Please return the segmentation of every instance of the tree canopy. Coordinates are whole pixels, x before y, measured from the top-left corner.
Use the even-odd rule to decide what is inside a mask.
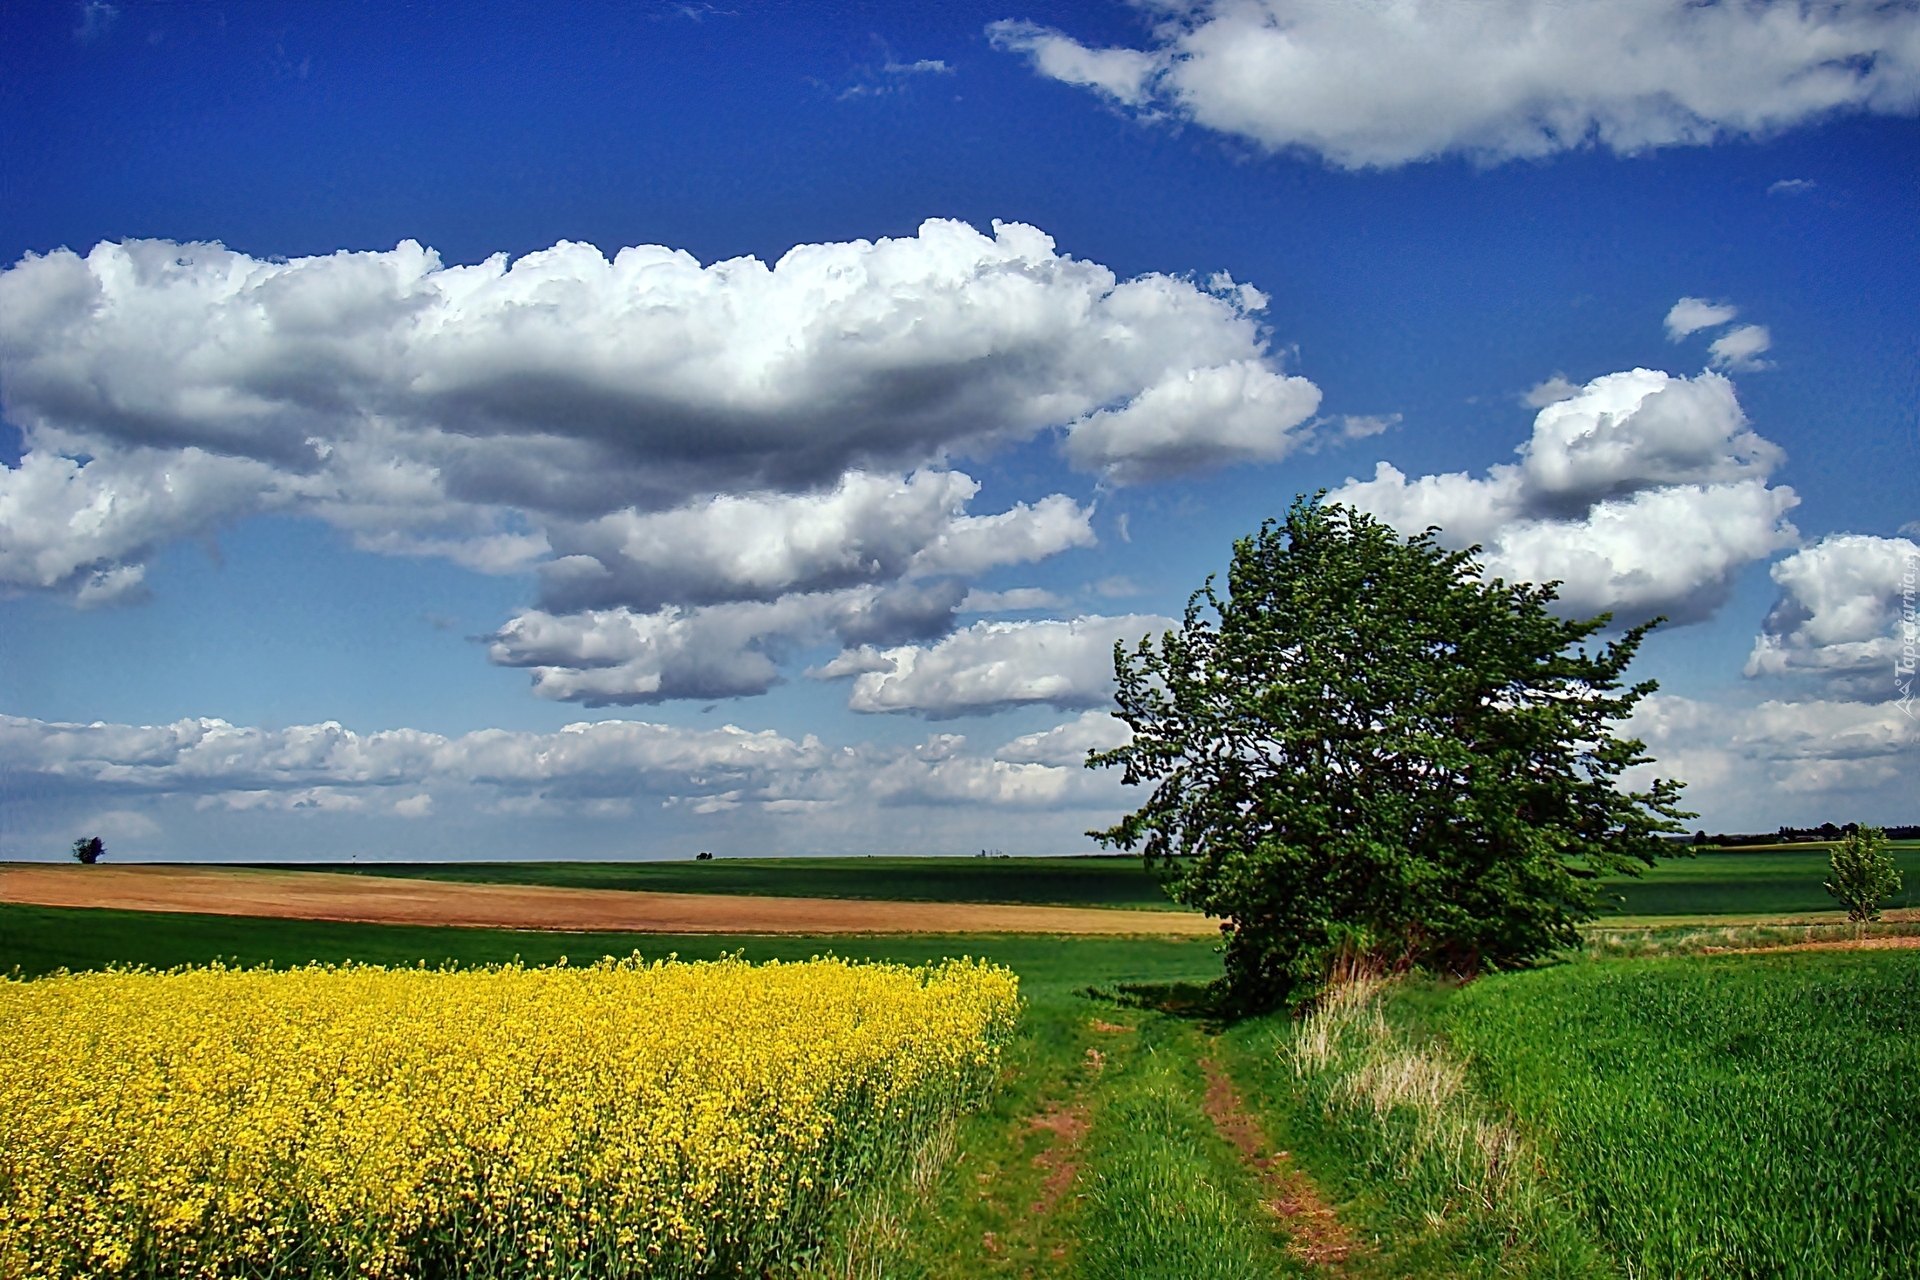
[[[1589,650],[1611,617],[1566,621],[1549,610],[1557,586],[1484,581],[1475,549],[1446,551],[1431,531],[1407,540],[1369,515],[1315,498],[1298,499],[1285,519],[1236,542],[1224,598],[1210,580],[1190,600],[1181,629],[1115,649],[1118,715],[1133,731],[1129,744],[1089,755],[1088,767],[1120,766],[1127,785],[1157,784],[1144,805],[1095,837],[1172,868],[1174,898],[1223,919],[1228,989],[1238,1000],[1266,1005],[1312,992],[1342,960],[1396,968],[1425,966],[1463,974],[1524,962],[1577,941],[1576,925],[1596,912],[1600,876],[1638,869],[1675,849],[1662,835],[1678,829],[1680,783],[1658,779],[1643,793],[1618,786],[1625,769],[1649,762],[1643,743],[1611,731],[1656,684],[1624,685],[1623,674],[1656,619]]]

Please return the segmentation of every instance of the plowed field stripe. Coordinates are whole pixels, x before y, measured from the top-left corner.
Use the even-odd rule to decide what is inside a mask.
[[[1216,935],[1217,924],[1195,913],[1094,908],[721,895],[438,882],[310,872],[179,866],[81,866],[14,864],[0,870],[0,900],[22,904],[393,924],[446,925],[547,930],[701,934],[843,934],[1010,933],[1195,937]]]

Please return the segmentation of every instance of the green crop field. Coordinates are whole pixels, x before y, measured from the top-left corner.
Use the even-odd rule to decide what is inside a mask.
[[[1139,909],[1174,909],[1154,875],[1134,856],[927,858],[919,857],[719,858],[708,861],[274,864],[288,869],[476,883],[519,884],[604,889],[857,899],[1121,907]]]
[[[1174,909],[1157,877],[1132,856],[997,858],[834,857],[802,859],[715,859],[710,861],[301,864],[297,869],[458,882],[521,884],[589,888],[862,899],[1104,906],[1140,909]],[[1619,877],[1608,880],[1606,917],[1683,917],[1792,915],[1831,912],[1837,907],[1821,886],[1828,873],[1828,848],[1822,844],[1711,851],[1666,860],[1637,878]],[[1886,904],[1894,909],[1920,905],[1920,842],[1901,842],[1893,851],[1907,886]]]
[[[573,933],[430,926],[402,926],[91,909],[50,908],[0,903],[0,975],[17,969],[21,977],[131,963],[161,968],[218,961],[244,966],[355,962],[394,966],[503,963],[552,964],[564,956],[576,963],[608,955],[708,959],[737,951],[752,961],[804,959],[819,954],[914,963],[965,954],[994,960],[1020,971],[1028,995],[1038,986],[1063,992],[1092,983],[1208,981],[1220,971],[1212,943],[1206,940],[957,935],[847,936],[727,936],[584,932]]]
[[[1822,845],[1765,846],[1751,850],[1709,850],[1695,856],[1667,859],[1637,878],[1617,877],[1605,882],[1613,898],[1608,914],[1631,916],[1665,916],[1762,915],[1831,912],[1838,907],[1822,886],[1828,875],[1829,847]],[[1894,859],[1905,880],[1904,889],[1885,905],[1898,908],[1920,905],[1920,843],[1901,842],[1893,846]]]
[[[1096,906],[1139,909],[1179,909],[1167,897],[1159,877],[1130,855],[1093,857],[985,858],[843,857],[654,862],[346,863],[288,865],[292,869],[470,883],[525,884],[582,888],[860,899]],[[1666,860],[1637,878],[1609,879],[1603,918],[1771,916],[1829,913],[1837,907],[1821,886],[1829,871],[1825,845],[1794,845],[1705,852]],[[1907,886],[1886,904],[1894,909],[1920,905],[1920,842],[1896,843],[1893,853]]]

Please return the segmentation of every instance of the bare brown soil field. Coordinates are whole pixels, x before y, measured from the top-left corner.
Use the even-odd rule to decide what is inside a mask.
[[[1724,951],[1712,948],[1706,950],[1722,954],[1745,954],[1839,950],[1920,949],[1920,935],[1897,935],[1793,943],[1768,947],[1741,948]]]
[[[1655,928],[1767,926],[1784,927],[1809,927],[1843,925],[1848,922],[1844,911],[1830,910],[1818,912],[1737,912],[1710,914],[1643,915],[1602,917],[1580,925],[1582,931],[1590,934]],[[1881,923],[1894,924],[1920,923],[1920,908],[1889,908],[1880,917]]]
[[[337,874],[210,867],[11,864],[0,868],[0,901],[36,905],[392,924],[465,926],[538,930],[691,934],[904,934],[989,933],[1011,934],[1213,936],[1218,925],[1202,916],[1181,912],[984,904],[760,897],[399,880]]]

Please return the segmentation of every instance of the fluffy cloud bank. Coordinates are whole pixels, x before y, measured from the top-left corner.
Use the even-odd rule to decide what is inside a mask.
[[[553,548],[576,564],[552,572],[553,591],[608,602],[612,587],[585,587],[585,556],[635,591],[619,602],[649,609],[712,571],[751,598],[786,585],[857,581],[856,561],[898,566],[940,541],[957,569],[997,535],[949,526],[968,480],[932,471],[882,494],[896,474],[1059,428],[1075,466],[1124,482],[1229,462],[1280,459],[1298,445],[1320,398],[1312,383],[1282,371],[1254,321],[1264,297],[1221,276],[1208,286],[1157,273],[1122,281],[1104,266],[1067,257],[1033,227],[929,220],[914,238],[796,246],[771,267],[751,257],[704,265],[682,251],[643,245],[613,255],[569,241],[519,259],[449,267],[417,244],[274,263],[212,245],[139,240],[26,257],[0,275],[0,384],[29,448],[20,466],[0,471],[0,583],[107,595],[137,587],[142,560],[156,544],[264,510],[299,510],[326,518],[377,551],[448,555],[480,568],[521,569]],[[740,529],[795,535],[787,564],[725,562],[713,540]],[[1061,501],[1022,520],[1059,525],[1075,519]]]
[[[1668,695],[1656,695],[1643,702],[1625,728],[1645,742],[1658,764],[1640,768],[1629,781],[1638,786],[1654,774],[1688,781],[1687,807],[1702,812],[1702,822],[1715,830],[1767,830],[1781,824],[1855,820],[1885,823],[1910,821],[1914,777],[1920,774],[1920,721],[1893,703],[1868,704],[1849,701],[1768,701],[1744,708]]]
[[[1123,721],[1104,711],[1087,711],[1077,719],[1034,734],[1024,735],[1007,743],[996,752],[997,759],[1018,763],[1032,763],[1065,766],[1083,765],[1089,752],[1114,749],[1131,741],[1131,731]]]
[[[789,652],[834,638],[843,645],[892,644],[944,635],[970,595],[962,579],[998,566],[1039,560],[1071,548],[1095,545],[1090,509],[1058,494],[987,517],[964,514],[978,484],[959,472],[922,471],[900,480],[852,471],[827,494],[722,496],[660,514],[629,511],[551,530],[560,557],[540,565],[540,607],[523,611],[495,634],[488,654],[499,665],[533,668],[533,688],[540,696],[594,706],[755,695],[780,682],[779,664]]]
[[[1920,101],[1920,16],[1911,5],[1848,0],[1812,5],[1791,0],[1698,4],[1667,0],[1161,0],[1149,49],[1090,49],[1066,33],[1021,21],[1000,21],[987,29],[996,46],[1023,54],[1043,76],[1086,87],[1140,114],[1188,120],[1274,150],[1302,148],[1350,169],[1389,167],[1459,152],[1492,163],[1597,144],[1622,153],[1772,133],[1840,111],[1911,112]]]
[[[551,734],[486,730],[453,737],[407,729],[360,734],[332,722],[268,730],[203,719],[156,726],[57,723],[0,715],[0,798],[9,813],[0,855],[59,858],[75,834],[106,833],[117,856],[245,856],[265,834],[285,856],[341,857],[343,849],[451,856],[522,856],[544,838],[629,856],[684,855],[706,846],[730,852],[970,851],[985,843],[1027,853],[1087,849],[1081,834],[1145,798],[1119,786],[1114,772],[1085,770],[1085,753],[1125,742],[1126,726],[1102,711],[1092,712],[994,746],[943,733],[906,747],[846,746],[729,726],[705,731],[625,720],[573,724]],[[1920,760],[1920,723],[1897,703],[1823,700],[1732,706],[1661,694],[1645,701],[1624,729],[1646,740],[1658,763],[1639,772],[1688,780],[1688,801],[1710,829],[1759,829],[1831,819],[1903,820]]]
[[[1789,487],[1767,484],[1785,454],[1752,430],[1726,377],[1710,371],[1689,379],[1640,368],[1601,377],[1541,409],[1518,463],[1495,465],[1482,478],[1456,472],[1410,479],[1383,461],[1370,481],[1350,480],[1328,498],[1370,511],[1409,535],[1437,524],[1448,546],[1483,545],[1487,573],[1512,580],[1561,581],[1562,608],[1579,615],[1613,610],[1624,623],[1662,613],[1679,622],[1700,620],[1720,606],[1740,568],[1799,541],[1785,514],[1799,501]]]
[[[318,788],[387,791],[399,802],[430,781],[589,798],[646,794],[664,796],[767,786],[772,777],[804,775],[830,767],[832,753],[812,738],[797,742],[771,732],[751,733],[733,727],[695,732],[631,720],[575,724],[551,735],[482,731],[455,738],[404,728],[361,735],[332,722],[269,730],[198,718],[160,726],[55,723],[0,715],[0,757],[13,777],[123,792],[176,793],[218,797],[259,792],[300,792]]]
[[[332,722],[270,731],[202,718],[158,726],[56,723],[0,715],[0,789],[13,815],[7,853],[33,853],[20,842],[76,813],[117,815],[115,831],[139,834],[134,846],[152,845],[161,828],[148,811],[219,827],[223,815],[275,814],[408,820],[432,814],[437,827],[510,830],[518,820],[618,818],[638,842],[635,852],[663,852],[651,842],[768,829],[897,850],[903,828],[933,833],[937,850],[992,835],[996,815],[1020,816],[1012,831],[1040,821],[1053,850],[1079,848],[1088,810],[1115,811],[1125,801],[1114,777],[1090,773],[1046,745],[1046,733],[1016,740],[999,751],[972,749],[964,736],[941,734],[909,747],[840,746],[733,727],[699,731],[625,720],[578,723],[547,734],[488,730],[452,737],[406,729],[360,734]],[[968,818],[947,831],[940,819],[911,814],[967,805]],[[1112,730],[1070,723],[1060,733],[1089,741],[1111,740]],[[637,826],[630,819],[644,810],[658,816]]]

